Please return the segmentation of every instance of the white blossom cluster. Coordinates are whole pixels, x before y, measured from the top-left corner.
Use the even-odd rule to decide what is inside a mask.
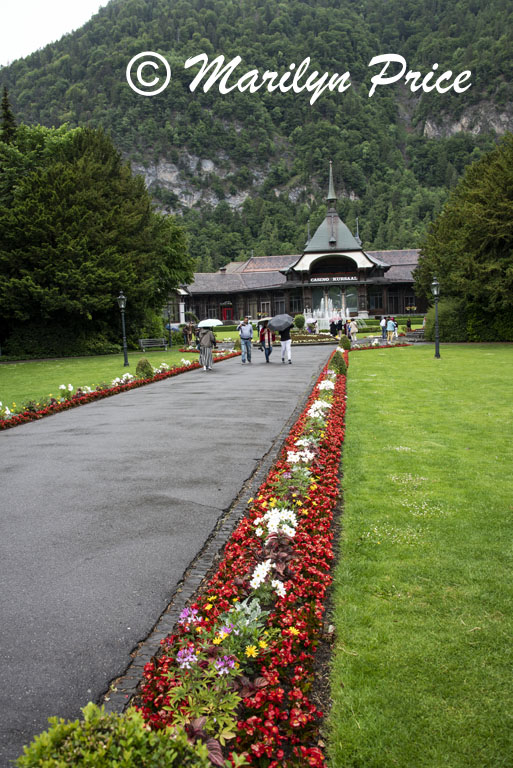
[[[170,366],[166,363],[162,362],[158,367],[154,369],[155,373],[162,373],[166,372],[170,370]]]
[[[66,390],[70,392],[72,392],[74,388],[72,384],[71,383],[67,385],[67,386],[63,384],[59,386],[59,389],[62,390]]]
[[[265,582],[267,577],[271,571],[273,566],[272,560],[270,558],[256,566],[249,584],[253,589],[257,589]],[[279,597],[286,597],[286,589],[282,582],[277,579],[271,580],[271,585]]]
[[[304,451],[287,451],[287,461],[289,464],[306,463],[306,464],[312,461],[315,456],[315,454],[307,449],[302,450]]]
[[[182,365],[189,366],[191,365],[191,361],[187,360],[183,358],[181,360]]]
[[[111,385],[112,387],[128,383],[134,379],[134,376],[128,372],[127,371],[123,376],[115,378],[112,382]]]
[[[334,390],[335,386],[333,382],[326,378],[321,382],[319,386],[319,390]]]
[[[1,401],[0,403],[0,415],[4,418],[9,418],[12,416],[12,412],[10,410],[7,406],[3,407]]]
[[[284,509],[274,508],[269,510],[261,517],[254,520],[256,528],[255,532],[257,536],[262,537],[267,529],[267,534],[277,533],[282,532],[292,538],[296,534],[297,520],[295,512],[289,509]]]
[[[308,411],[307,415],[312,418],[325,418],[325,409],[329,409],[333,406],[331,404],[323,400],[316,400],[311,406]]]

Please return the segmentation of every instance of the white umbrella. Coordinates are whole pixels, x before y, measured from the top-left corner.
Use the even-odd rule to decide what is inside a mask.
[[[222,326],[223,322],[217,319],[206,319],[199,322],[197,327],[200,328],[209,328],[217,326]]]

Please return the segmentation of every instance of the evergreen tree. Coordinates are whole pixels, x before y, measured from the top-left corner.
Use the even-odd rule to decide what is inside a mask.
[[[192,260],[187,253],[185,235],[173,218],[155,214],[142,177],[134,177],[105,133],[93,129],[55,130],[20,126],[18,145],[0,145],[0,311],[4,338],[19,323],[54,323],[61,327],[71,326],[86,337],[99,333],[117,339],[119,311],[115,300],[121,288],[128,298],[127,317],[130,332],[137,334],[151,313],[159,310],[171,290],[192,278]]]
[[[505,310],[512,312],[513,305],[513,134],[507,134],[496,149],[468,167],[463,177],[453,191],[422,245],[422,252],[415,275],[418,292],[429,297],[432,278],[435,274],[440,283],[442,295],[461,299],[468,311],[495,314]]]
[[[4,85],[1,106],[2,122],[0,132],[0,140],[6,143],[11,143],[16,135],[16,123],[11,108],[8,96],[8,90]]]

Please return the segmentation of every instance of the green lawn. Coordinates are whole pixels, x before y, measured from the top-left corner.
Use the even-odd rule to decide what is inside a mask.
[[[333,706],[329,722],[329,751],[331,768],[495,768],[513,765],[513,484],[511,470],[513,463],[512,414],[513,345],[441,346],[441,359],[435,360],[432,346],[352,353],[350,357],[346,439],[343,460],[344,511],[340,558],[335,577],[336,635],[332,673]]]
[[[121,376],[127,371],[135,375],[135,370],[139,359],[144,356],[156,367],[163,361],[171,365],[178,365],[181,359],[198,360],[198,353],[181,353],[174,349],[166,351],[128,352],[129,367],[124,367],[123,354],[50,360],[0,364],[0,402],[11,408],[13,402],[19,405],[28,400],[37,400],[50,394],[59,395],[59,385],[71,383],[75,389],[79,386],[88,386],[93,387],[101,383],[109,383],[115,378]]]

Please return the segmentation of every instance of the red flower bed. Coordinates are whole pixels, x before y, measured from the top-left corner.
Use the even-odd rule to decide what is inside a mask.
[[[96,400],[104,398],[157,381],[165,379],[200,367],[199,363],[194,362],[187,366],[179,366],[146,379],[137,379],[128,383],[86,393],[77,393],[69,399],[62,402],[53,403],[37,411],[32,410],[14,414],[9,419],[0,419],[0,430],[4,430],[63,411],[83,405]],[[215,363],[240,355],[240,352],[233,352],[213,359]]]
[[[321,635],[325,595],[331,582],[332,540],[332,521],[339,494],[339,465],[344,433],[346,378],[339,375],[332,384],[321,386],[327,375],[328,363],[318,380],[304,410],[288,436],[281,454],[252,503],[248,514],[238,525],[226,546],[222,560],[205,593],[184,612],[176,634],[164,640],[160,657],[145,667],[145,683],[141,695],[140,708],[145,718],[155,728],[178,723],[187,725],[187,714],[192,705],[183,684],[198,657],[206,672],[213,664],[245,667],[234,673],[231,688],[238,696],[234,718],[236,733],[226,736],[225,753],[236,766],[237,755],[244,755],[251,765],[273,768],[300,766],[325,767],[325,758],[319,746],[318,726],[322,715],[307,697],[313,680],[314,655]],[[267,589],[264,605],[266,613],[265,630],[260,641],[246,647],[245,652],[228,654],[225,643],[240,642],[228,620],[237,606],[250,599],[252,589]],[[286,525],[262,539],[262,528],[266,515],[288,514],[296,530]],[[312,414],[328,388],[332,398],[323,427],[318,427]],[[270,595],[270,584],[262,581],[255,587],[257,569],[264,571],[270,561],[277,595]],[[301,450],[307,455],[307,471],[295,463]],[[221,752],[211,752],[211,758],[216,765],[222,765]],[[183,662],[186,654],[190,666]]]

